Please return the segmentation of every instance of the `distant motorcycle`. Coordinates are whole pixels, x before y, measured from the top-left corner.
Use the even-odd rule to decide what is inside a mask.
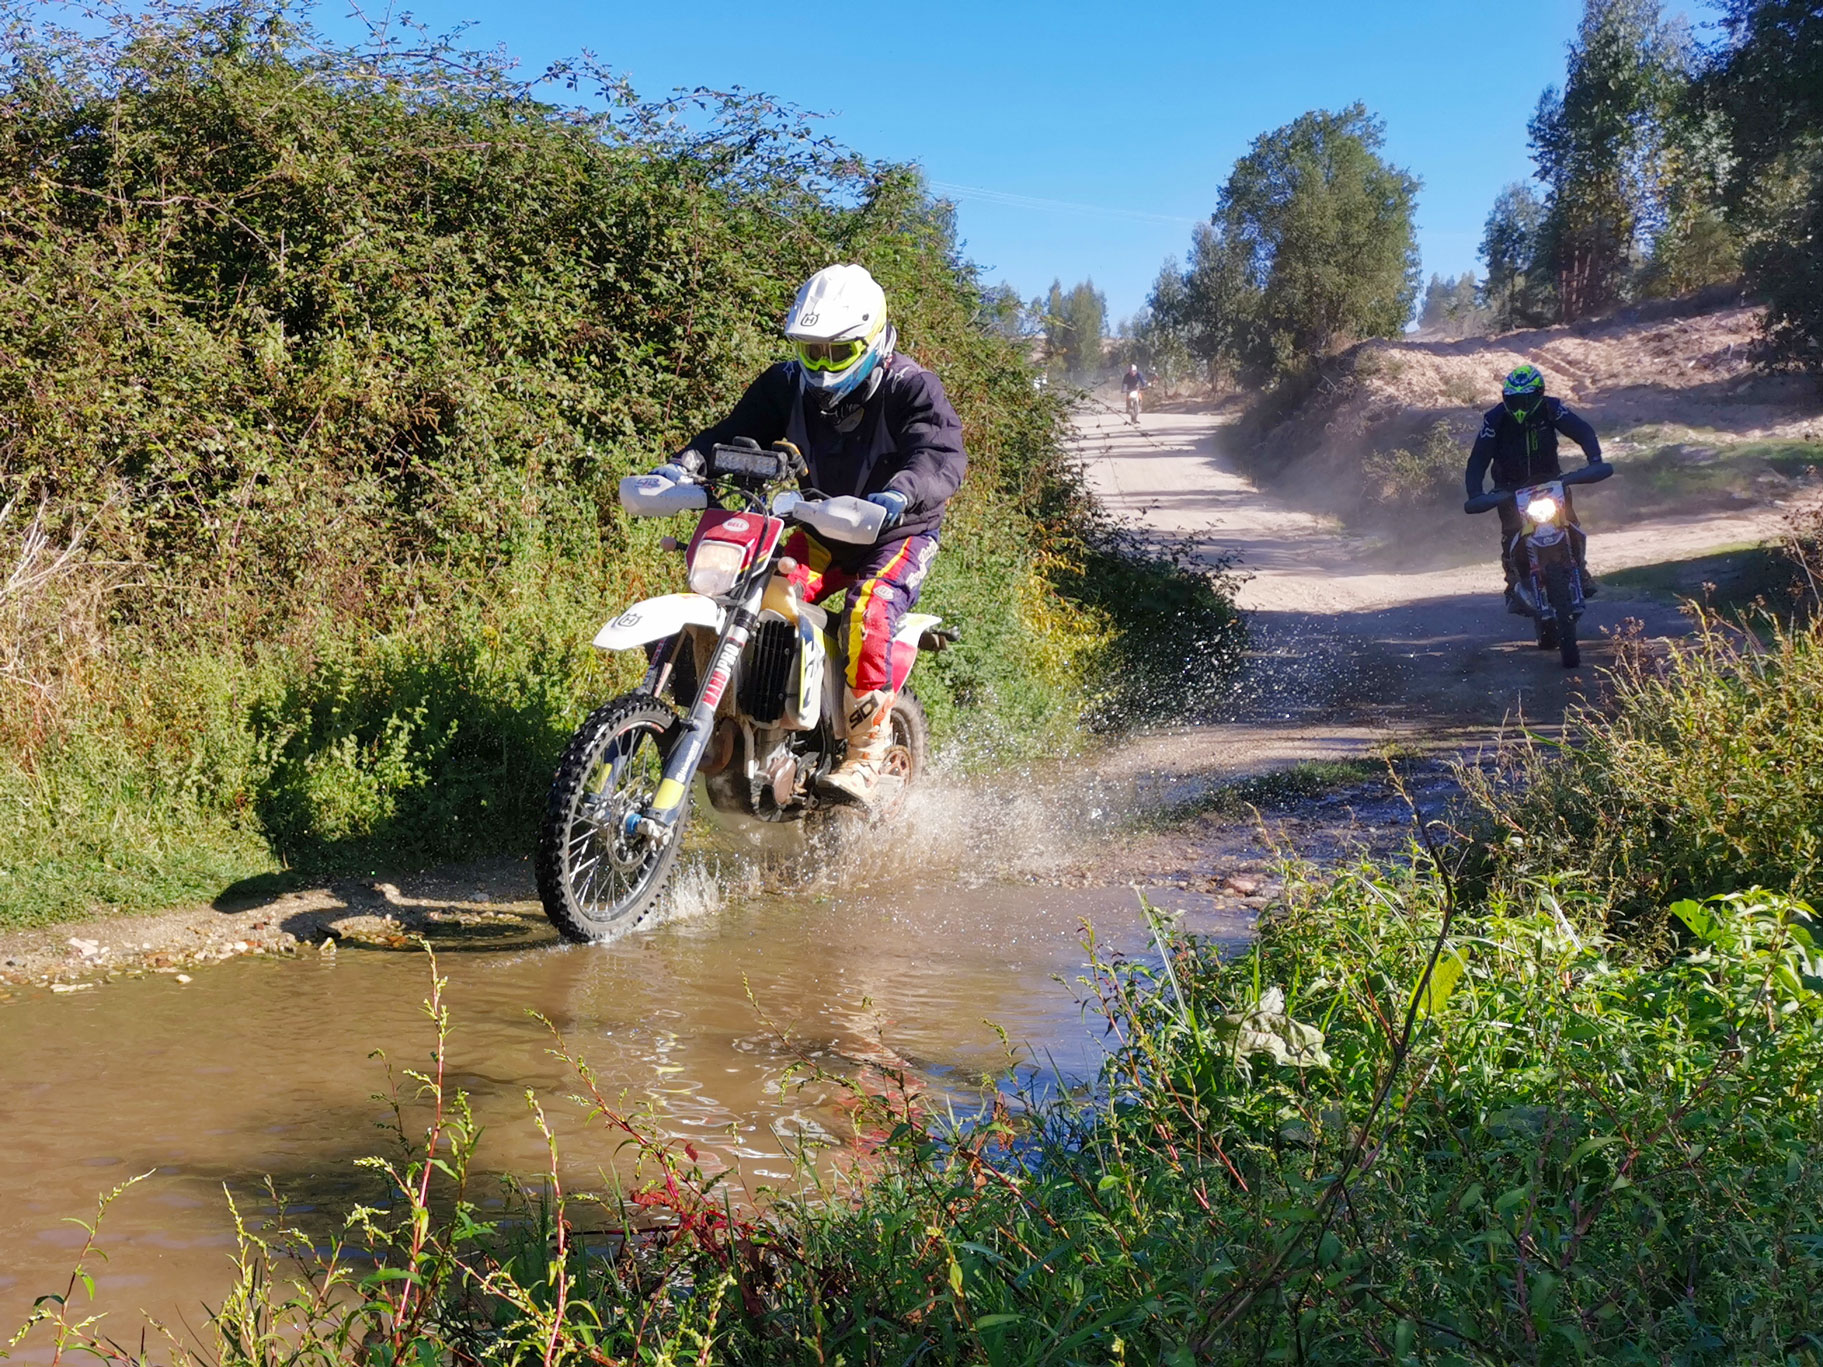
[[[1495,510],[1508,501],[1517,505],[1523,525],[1512,553],[1521,572],[1514,591],[1526,615],[1533,617],[1539,649],[1558,649],[1563,666],[1571,669],[1581,664],[1577,627],[1585,606],[1581,578],[1565,515],[1565,486],[1602,482],[1612,475],[1614,467],[1604,462],[1591,464],[1550,481],[1514,490],[1492,490],[1465,501],[1464,512],[1472,514]]]
[[[1126,390],[1125,403],[1128,421],[1132,424],[1137,426],[1139,422],[1141,413],[1141,389],[1137,385]]]
[[[831,811],[816,782],[840,763],[846,749],[841,661],[829,638],[830,612],[805,600],[803,568],[781,554],[788,522],[802,524],[822,541],[871,546],[881,532],[885,509],[862,498],[801,495],[795,486],[805,464],[789,442],[768,450],[748,443],[714,447],[704,476],[680,483],[656,473],[621,480],[620,502],[635,517],[700,513],[685,554],[690,591],[637,602],[601,629],[593,644],[608,651],[646,650],[650,662],[641,688],[598,707],[572,737],[551,786],[537,857],[537,884],[548,917],[565,938],[603,941],[637,924],[656,903],[671,875],[699,777],[711,806],[740,818],[766,822],[794,821]],[[910,613],[895,636],[895,692],[886,780],[902,791],[919,777],[926,760],[928,726],[907,680],[920,651],[940,650],[956,637],[934,615]]]

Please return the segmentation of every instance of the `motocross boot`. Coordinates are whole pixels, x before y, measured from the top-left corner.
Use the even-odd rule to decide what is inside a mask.
[[[1506,579],[1504,599],[1508,612],[1514,615],[1529,615],[1518,593],[1517,572],[1509,557],[1502,557],[1502,565]]]
[[[1573,546],[1583,597],[1586,599],[1595,597],[1601,589],[1599,583],[1589,570],[1586,561],[1587,536],[1575,527],[1572,531]]]
[[[819,781],[818,787],[831,795],[864,808],[871,808],[892,744],[890,716],[895,700],[894,693],[880,690],[858,695],[851,689],[846,689],[844,702],[847,728],[847,751],[843,763]]]

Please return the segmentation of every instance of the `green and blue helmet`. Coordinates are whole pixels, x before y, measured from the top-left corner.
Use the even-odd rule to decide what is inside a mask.
[[[1545,382],[1542,373],[1533,365],[1523,364],[1513,369],[1506,377],[1503,386],[1503,402],[1510,413],[1519,421],[1524,422],[1537,407],[1544,395]]]

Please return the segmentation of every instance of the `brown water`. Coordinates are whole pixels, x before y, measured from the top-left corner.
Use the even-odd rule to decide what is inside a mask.
[[[657,1109],[662,1130],[690,1139],[749,1193],[787,1180],[801,1139],[843,1129],[843,1115],[823,1088],[779,1089],[798,1052],[849,1075],[870,1062],[909,1067],[929,1088],[967,1099],[1008,1060],[991,1020],[1036,1064],[1074,1078],[1093,1074],[1097,1049],[1070,982],[1085,964],[1078,924],[1091,917],[1101,937],[1140,950],[1147,939],[1129,888],[1078,891],[887,872],[849,895],[696,896],[697,907],[610,947],[564,947],[533,921],[506,947],[447,949],[441,959],[454,1021],[450,1063],[486,1128],[479,1161],[489,1171],[539,1172],[546,1160],[525,1108],[524,1089],[537,1090],[561,1140],[567,1184],[599,1187],[615,1143],[563,1100],[573,1088],[532,1009],[550,1018],[597,1071],[606,1091]],[[324,1219],[375,1190],[352,1160],[387,1149],[384,1068],[368,1054],[383,1046],[398,1066],[424,1067],[432,1036],[420,1009],[430,978],[422,952],[349,947],[332,956],[241,960],[197,971],[187,987],[166,976],[129,979],[70,996],[30,995],[0,1008],[0,1339],[42,1293],[61,1289],[84,1233],[65,1218],[92,1216],[96,1195],[137,1173],[152,1173],[113,1205],[102,1230],[101,1300],[124,1335],[143,1312],[200,1325],[200,1305],[217,1301],[228,1282],[232,1232],[223,1185],[256,1214],[267,1208],[259,1184],[268,1173],[299,1213]],[[1168,894],[1204,931],[1245,933],[1244,924],[1217,921],[1194,896]]]

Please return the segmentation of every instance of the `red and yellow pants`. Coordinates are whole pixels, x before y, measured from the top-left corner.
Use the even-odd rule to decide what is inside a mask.
[[[806,600],[828,608],[837,594],[847,594],[833,637],[844,654],[846,682],[856,694],[894,690],[896,678],[893,639],[906,613],[915,605],[938,544],[935,536],[915,535],[877,547],[862,560],[845,565],[837,563],[830,549],[800,527],[790,534],[782,553],[797,560],[800,566],[793,578],[800,584]]]

